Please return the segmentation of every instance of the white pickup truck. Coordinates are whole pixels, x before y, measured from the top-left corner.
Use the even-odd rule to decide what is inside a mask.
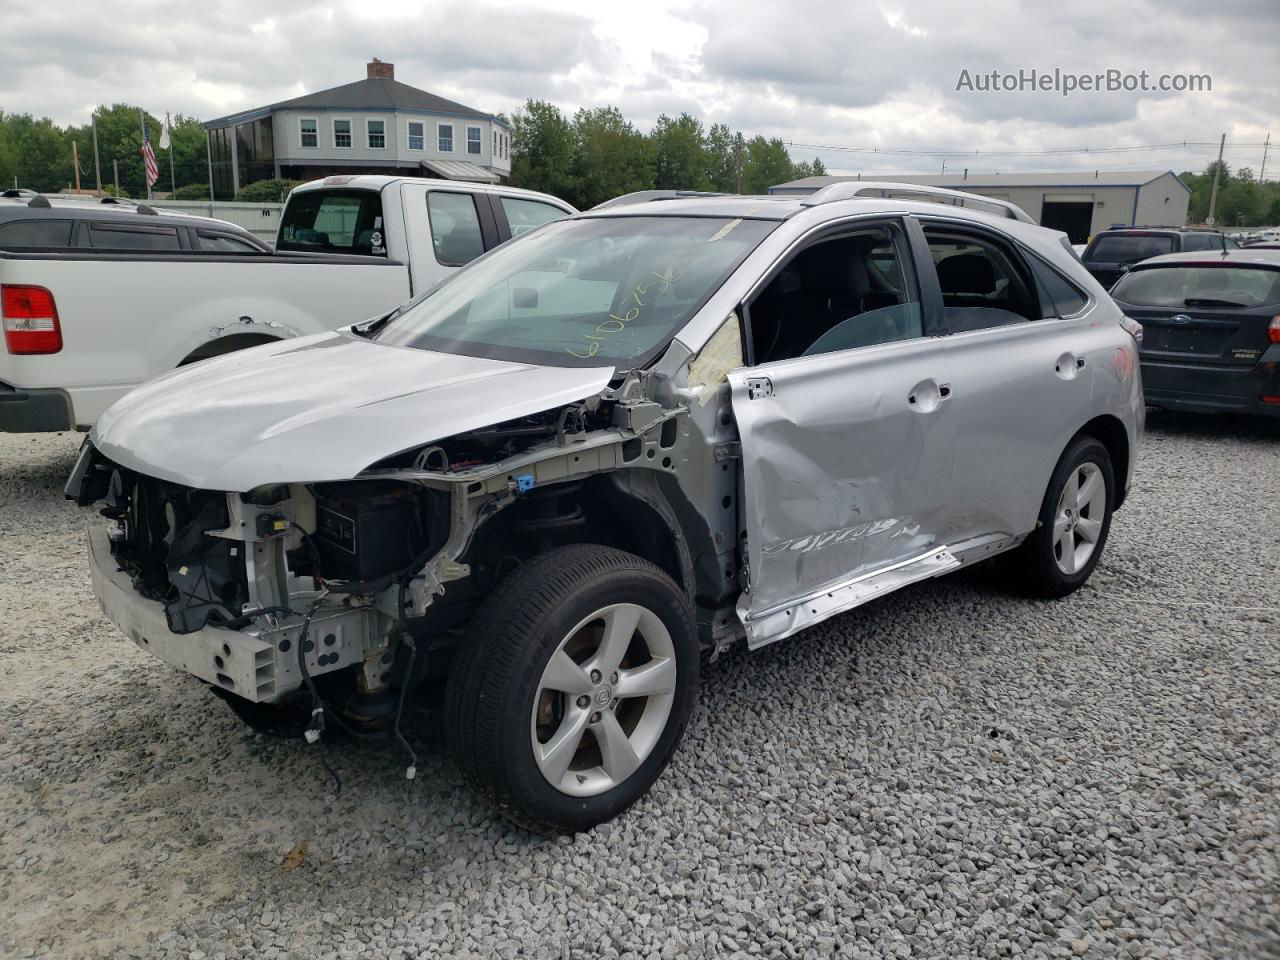
[[[0,349],[0,431],[29,432],[87,429],[117,399],[147,380],[182,365],[246,347],[329,330],[386,313],[491,248],[538,225],[576,212],[570,205],[552,196],[514,188],[418,178],[358,175],[325,178],[296,188],[286,202],[274,252],[236,226],[206,218],[158,212],[143,204],[100,203],[27,195],[0,197],[0,306],[4,336]]]

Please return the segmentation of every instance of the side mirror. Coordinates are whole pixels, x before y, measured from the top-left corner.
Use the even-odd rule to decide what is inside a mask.
[[[537,307],[539,300],[537,288],[513,288],[511,294],[512,304],[513,308],[519,308],[528,309]]]

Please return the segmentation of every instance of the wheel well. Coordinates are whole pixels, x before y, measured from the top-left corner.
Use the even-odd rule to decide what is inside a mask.
[[[1130,456],[1128,435],[1122,422],[1113,415],[1100,415],[1084,425],[1078,434],[1092,436],[1104,445],[1107,449],[1113,465],[1116,484],[1116,501],[1113,508],[1117,509],[1123,504],[1126,495],[1125,480],[1128,475]]]
[[[692,597],[693,589],[691,564],[676,531],[677,525],[654,501],[609,482],[609,477],[601,476],[580,481],[550,485],[530,492],[489,520],[479,530],[465,557],[477,575],[477,585],[486,590],[509,572],[514,563],[522,563],[554,547],[575,543],[594,543],[625,550],[656,564]]]
[[[181,366],[255,346],[277,342],[280,338],[258,333],[238,333],[221,337],[203,344],[185,357],[178,365]]]

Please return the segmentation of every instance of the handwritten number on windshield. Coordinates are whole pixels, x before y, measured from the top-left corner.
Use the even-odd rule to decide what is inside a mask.
[[[595,334],[584,334],[586,353],[581,353],[571,347],[566,347],[566,351],[576,358],[588,359],[597,355],[601,342],[611,339],[625,332],[628,324],[639,318],[646,303],[641,298],[653,287],[658,287],[657,294],[659,296],[671,289],[672,285],[680,278],[672,267],[664,274],[653,272],[649,277],[637,284],[628,300],[636,303],[622,317],[611,313],[607,320],[601,322],[595,328]]]

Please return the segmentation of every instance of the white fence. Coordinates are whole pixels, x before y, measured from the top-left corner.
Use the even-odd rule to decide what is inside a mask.
[[[247,229],[263,240],[274,243],[283,205],[279,203],[261,203],[222,201],[186,200],[143,200],[155,209],[206,216],[230,222]]]

